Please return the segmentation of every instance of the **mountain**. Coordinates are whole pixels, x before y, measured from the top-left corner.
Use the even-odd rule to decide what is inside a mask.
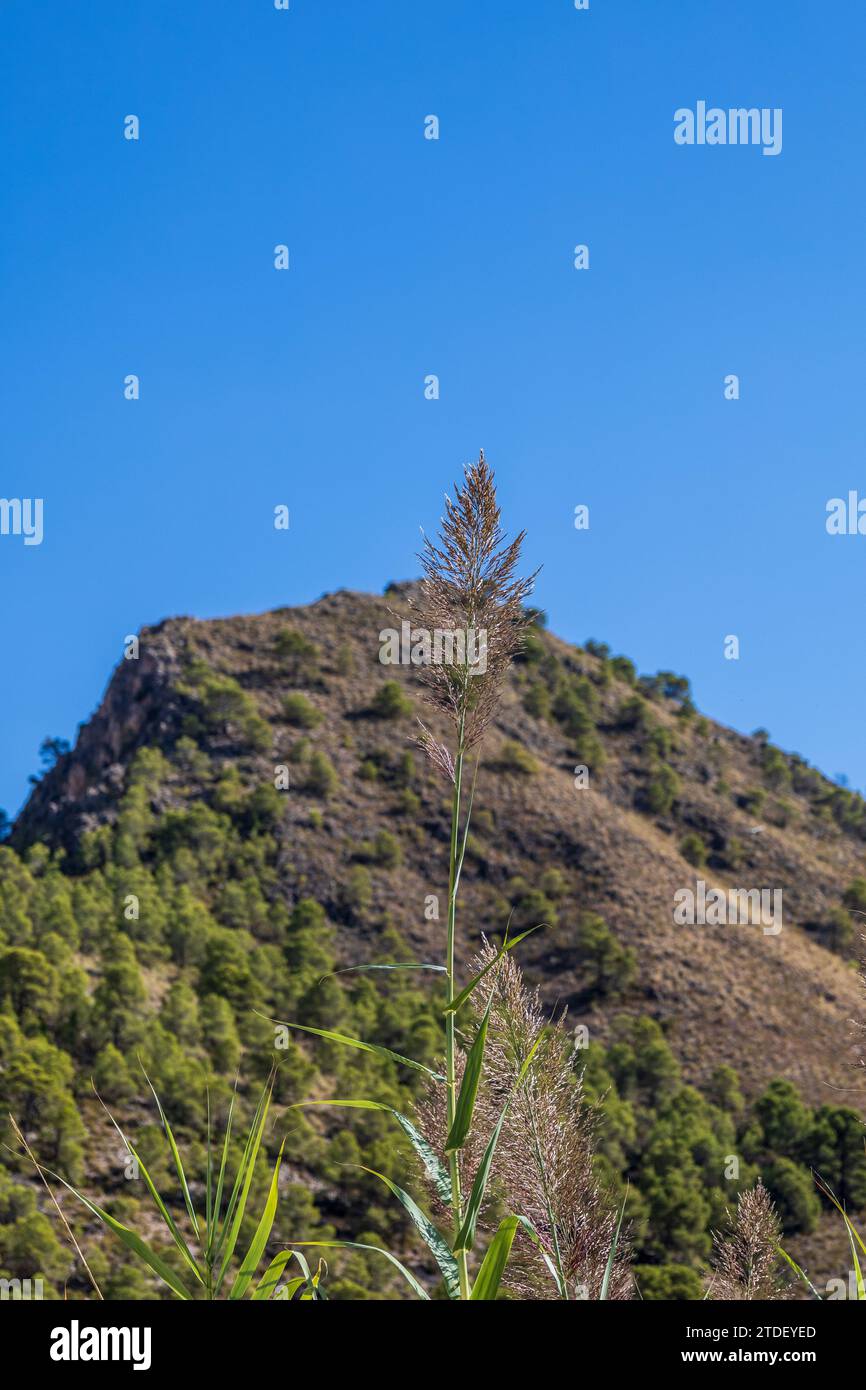
[[[381,633],[408,616],[413,585],[391,585],[382,598],[342,591],[302,608],[220,620],[171,619],[141,632],[137,650],[120,660],[99,709],[32,793],[0,855],[0,906],[6,943],[0,966],[6,1068],[37,1037],[45,1077],[25,1074],[3,1090],[4,1105],[21,1110],[35,1139],[106,1192],[124,1192],[112,1167],[104,1123],[85,1081],[95,1069],[129,1123],[147,1123],[134,1057],[147,1052],[194,1139],[202,1116],[188,1098],[206,1069],[228,1075],[243,1043],[248,1059],[267,1047],[268,1027],[258,1014],[333,1024],[333,1009],[403,1052],[408,1026],[436,1055],[438,1015],[430,990],[416,981],[373,985],[369,975],[320,979],[334,970],[391,958],[439,960],[447,882],[449,787],[415,742],[418,715],[443,738],[448,730],[423,704],[417,667],[380,663]],[[715,1170],[730,1150],[774,1189],[797,1247],[832,1273],[835,1231],[812,1189],[809,1164],[828,1165],[854,1205],[866,1206],[866,1174],[855,1153],[862,1101],[855,1093],[858,1049],[850,1022],[865,1013],[856,964],[866,893],[866,805],[760,733],[744,736],[697,713],[685,678],[666,671],[647,678],[596,641],[577,649],[552,636],[537,613],[525,652],[515,665],[479,771],[457,934],[464,969],[485,935],[547,923],[518,949],[521,962],[552,1011],[567,1008],[610,1123],[603,1156],[613,1182],[636,1182],[634,1225],[640,1265],[698,1268],[731,1188]],[[362,1183],[345,1200],[335,1194],[350,1134],[385,1144],[384,1129],[306,1120],[293,1172],[299,1212],[339,1230],[360,1209],[375,1235],[387,1228]],[[684,893],[765,889],[782,912],[772,921],[689,926],[674,919]],[[640,1176],[641,1163],[661,1171],[662,1128],[674,1115],[692,1189],[685,1223]],[[329,1048],[297,1046],[285,1103],[341,1071]],[[713,1144],[684,1139],[688,1107]],[[366,1270],[346,1274],[343,1296],[358,1296]],[[56,1141],[58,1112],[69,1117],[69,1137]],[[29,1183],[25,1168],[11,1165],[12,1181]],[[383,1161],[402,1163],[398,1144]]]

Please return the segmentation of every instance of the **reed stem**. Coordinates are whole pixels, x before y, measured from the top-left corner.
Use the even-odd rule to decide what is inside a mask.
[[[447,986],[449,1002],[455,995],[455,939],[459,830],[464,758],[464,722],[461,717],[455,766],[449,862],[449,885],[446,958]],[[446,1014],[446,1055],[447,1121],[449,1130],[453,1123],[456,1109],[456,1024],[454,1011]],[[453,1150],[449,1156],[449,1164],[451,1187],[451,1207],[455,1239],[460,1230],[463,1219],[459,1153]],[[469,1299],[468,1263],[466,1251],[457,1254],[461,1299]]]

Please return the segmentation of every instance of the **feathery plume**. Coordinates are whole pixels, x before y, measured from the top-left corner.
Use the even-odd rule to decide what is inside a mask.
[[[594,1172],[596,1115],[583,1101],[581,1079],[572,1066],[573,1044],[561,1021],[551,1025],[542,1011],[538,990],[531,990],[524,984],[521,970],[510,956],[504,956],[479,985],[473,997],[476,1016],[480,1021],[492,993],[482,1078],[470,1138],[464,1153],[467,1174],[474,1172],[505,1105],[510,1102],[497,1147],[488,1207],[498,1212],[497,1203],[532,1220],[546,1255],[561,1276],[570,1299],[599,1297],[619,1215]],[[561,1297],[543,1255],[529,1238],[519,1234],[502,1281],[518,1298],[550,1300]],[[441,1151],[447,1126],[440,1088],[430,1086],[417,1109],[426,1136],[436,1136]],[[615,1300],[632,1297],[632,1280],[625,1243],[618,1245],[607,1296]],[[473,974],[490,964],[497,953],[487,941],[470,967]],[[538,1046],[521,1087],[514,1090],[521,1067],[537,1042]],[[461,1070],[466,1055],[460,1051],[457,1068]]]
[[[512,659],[521,648],[528,621],[524,602],[533,589],[535,574],[523,580],[514,576],[525,534],[523,530],[508,543],[501,527],[494,478],[481,450],[478,463],[466,467],[464,484],[456,487],[454,501],[447,497],[438,545],[426,537],[420,558],[423,570],[420,604],[414,607],[418,626],[430,632],[446,632],[459,639],[453,646],[458,659],[427,664],[421,669],[429,703],[444,712],[457,727],[461,749],[468,751],[480,742],[499,702],[502,685]],[[434,738],[425,730],[420,741],[436,764],[449,775],[436,751]]]
[[[726,1234],[714,1233],[713,1274],[709,1284],[710,1296],[715,1300],[737,1300],[778,1301],[789,1297],[780,1275],[778,1252],[781,1233],[779,1220],[772,1202],[760,1180],[755,1187],[739,1195],[735,1217],[728,1209],[727,1214],[731,1230]]]
[[[497,1149],[497,1172],[507,1209],[530,1217],[548,1256],[563,1277],[569,1298],[599,1299],[619,1216],[594,1170],[596,1113],[583,1102],[581,1079],[572,1066],[573,1044],[561,1020],[550,1024],[542,1009],[538,989],[527,988],[519,965],[507,954],[486,976],[475,996],[475,1009],[481,1013],[492,996],[484,1063],[484,1088],[478,1116],[482,1128],[492,1127],[509,1095],[513,1096]],[[522,1239],[503,1281],[523,1298],[554,1298],[558,1296],[545,1261],[534,1244]],[[625,1243],[619,1244],[606,1296],[613,1299],[630,1298],[633,1287]],[[480,970],[495,957],[495,949],[486,941],[472,969]],[[515,1091],[518,1073],[538,1042],[523,1084]]]

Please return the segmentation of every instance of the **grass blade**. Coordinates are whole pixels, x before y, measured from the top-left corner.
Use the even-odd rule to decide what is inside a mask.
[[[501,1222],[487,1250],[475,1280],[470,1296],[470,1300],[496,1300],[501,1279],[505,1269],[520,1219],[514,1216],[508,1216]]]
[[[71,1244],[88,1275],[99,1300],[104,1301],[104,1296],[87,1260],[73,1232],[66,1216],[59,1204],[36,1157],[13,1115],[9,1113],[8,1118],[14,1134],[36,1171],[54,1207]]]
[[[474,1244],[478,1219],[485,1193],[494,1154],[504,1122],[511,1104],[522,1084],[542,1037],[540,1034],[522,1065],[513,1090],[501,1113],[477,1170],[465,1211],[463,1224],[455,1240],[453,1249],[455,1253],[472,1250]]]
[[[295,1028],[337,1043],[395,1061],[403,1065],[419,1071],[439,1082],[445,1082],[445,1077],[423,1064],[379,1045],[356,1039],[334,1031],[268,1018],[268,1021],[283,1027]],[[259,1017],[267,1017],[259,1013]]]
[[[452,1124],[445,1143],[446,1153],[460,1149],[464,1144],[469,1133],[481,1077],[491,1007],[493,999],[492,991],[468,1055],[465,1066]]]
[[[318,980],[319,985],[325,980],[347,973],[354,973],[374,971],[390,971],[407,970],[430,971],[440,973],[448,973],[445,966],[429,963],[403,962],[386,964],[370,964],[348,967],[325,974]]]
[[[815,1178],[816,1184],[819,1188],[835,1206],[842,1216],[846,1224],[849,1228],[849,1236],[853,1235],[865,1255],[866,1253],[866,1246],[856,1229],[850,1221],[845,1210],[832,1191],[822,1179],[816,1176]]]
[[[866,1287],[864,1283],[861,1267],[854,1241],[855,1232],[850,1221],[846,1215],[845,1220],[851,1251],[856,1280],[857,1296],[858,1301],[866,1301]]]
[[[272,1228],[278,1201],[278,1183],[285,1141],[284,1139],[280,1147],[273,1173],[267,1199],[256,1231],[230,1291],[229,1300],[235,1300],[241,1298],[252,1279],[260,1261]]]
[[[207,1245],[209,1246],[212,1233],[212,1134],[209,1086],[206,1091],[207,1129],[207,1159],[206,1182],[206,1227]]]
[[[93,1087],[100,1104],[117,1132],[130,1155],[135,1161],[162,1220],[183,1258],[198,1282],[204,1284],[204,1279],[193,1254],[184,1239],[153,1181],[147,1168],[137,1151]]]
[[[474,1245],[478,1218],[485,1193],[495,1150],[508,1109],[507,1104],[501,1113],[477,1170],[465,1211],[463,1224],[454,1242],[454,1253],[471,1250]]]
[[[193,1205],[180,1154],[172,1131],[157,1093],[143,1065],[139,1062],[143,1073],[156,1102],[163,1128],[171,1150],[180,1182],[187,1211],[197,1239],[200,1239],[200,1235],[197,1217]]]
[[[214,1245],[220,1221],[223,1189],[232,1128],[235,1102],[238,1082],[236,1077],[229,1108],[223,1142],[219,1173],[212,1214],[212,1229],[208,1241],[207,1256],[209,1257]]]
[[[809,1279],[803,1270],[784,1249],[783,1247],[778,1247],[778,1251],[795,1273],[806,1285],[810,1290],[817,1300],[823,1301],[822,1296]]]
[[[442,1274],[449,1297],[453,1299],[460,1299],[460,1282],[458,1265],[445,1239],[429,1219],[417,1205],[410,1195],[384,1175],[369,1168],[362,1169],[380,1179],[398,1199],[404,1207],[436,1260]]]
[[[290,1249],[277,1254],[268,1266],[251,1297],[253,1301],[260,1301],[272,1298],[277,1288],[286,1265],[294,1254]]]
[[[358,1099],[334,1099],[332,1100],[311,1100],[293,1104],[289,1109],[319,1106],[328,1106],[374,1110],[390,1113],[395,1119],[409,1139],[429,1178],[435,1187],[438,1195],[446,1206],[451,1202],[450,1177],[430,1143],[406,1116],[392,1107],[380,1102]]]
[[[228,1236],[249,1157],[263,1112],[269,1099],[273,1083],[273,1073],[259,1098],[253,1120],[245,1141],[243,1152],[226,1209],[226,1213],[216,1250],[216,1257],[220,1254]]]
[[[311,1241],[293,1242],[297,1246],[323,1248],[343,1248],[361,1250],[375,1253],[384,1257],[397,1268],[420,1299],[429,1301],[429,1295],[411,1272],[389,1251],[382,1247],[345,1240],[325,1240],[323,1241]]]
[[[518,1223],[527,1233],[537,1247],[548,1269],[562,1299],[567,1300],[568,1296],[567,1288],[554,1263],[544,1246],[538,1231],[532,1222],[526,1216],[517,1216]]]
[[[259,1104],[256,1119],[252,1126],[227,1212],[225,1229],[228,1233],[215,1291],[219,1291],[235,1248],[244,1214],[257,1157],[261,1144],[273,1086],[272,1075]],[[224,1243],[221,1237],[220,1250]]]
[[[122,1243],[147,1265],[183,1300],[190,1300],[190,1293],[174,1270],[133,1231],[122,1224],[101,1207],[75,1188],[59,1175],[48,1169],[44,1169],[53,1177],[77,1197],[79,1201],[109,1229],[113,1232]]]
[[[601,1289],[599,1296],[599,1301],[606,1301],[622,1224],[627,1200],[627,1193],[620,1212],[617,1225],[611,1245]]]

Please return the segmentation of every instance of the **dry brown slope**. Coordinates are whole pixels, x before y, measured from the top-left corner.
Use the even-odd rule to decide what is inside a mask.
[[[812,1103],[842,1099],[836,1087],[854,1086],[849,1020],[865,1011],[853,966],[817,943],[805,924],[823,918],[864,864],[864,843],[815,815],[806,798],[786,791],[784,825],[769,824],[743,810],[737,797],[762,782],[755,740],[711,723],[699,734],[670,701],[653,701],[653,718],[675,740],[670,759],[682,783],[673,811],[653,818],[638,810],[648,760],[639,734],[618,724],[618,710],[632,689],[603,672],[604,663],[545,634],[541,640],[546,667],[571,680],[584,675],[597,686],[598,722],[607,761],[586,790],[575,789],[573,744],[555,720],[529,716],[523,702],[538,668],[518,667],[506,695],[479,781],[477,804],[485,809],[466,868],[461,916],[465,959],[483,932],[501,931],[507,913],[509,884],[516,874],[534,884],[545,867],[559,867],[567,882],[556,931],[540,933],[522,951],[550,1003],[564,1003],[602,1039],[615,1012],[650,1013],[663,1022],[688,1077],[700,1083],[721,1062],[736,1067],[750,1093],[777,1075],[794,1079]],[[299,735],[282,717],[286,690],[300,687],[324,717],[309,742],[327,752],[340,776],[339,792],[322,807],[323,824],[311,824],[312,800],[300,785],[290,794],[281,830],[281,893],[290,903],[308,892],[320,899],[339,928],[340,953],[347,964],[377,950],[377,932],[354,918],[346,899],[348,875],[359,845],[386,827],[399,838],[405,860],[399,869],[372,868],[375,920],[387,916],[420,953],[440,950],[441,924],[424,920],[425,898],[446,892],[447,789],[416,754],[418,810],[402,815],[386,782],[364,780],[358,772],[369,759],[395,760],[411,745],[412,721],[391,723],[370,717],[370,701],[385,677],[403,682],[418,702],[417,672],[378,664],[378,632],[393,624],[404,594],[383,599],[341,591],[304,608],[215,621],[173,619],[143,633],[140,662],[121,662],[99,711],[83,730],[74,751],[37,787],[15,830],[19,845],[39,837],[73,846],[81,830],[111,819],[135,748],[156,743],[171,757],[185,709],[178,687],[191,655],[239,681],[272,727],[273,748],[254,756],[239,753],[230,729],[210,740],[208,751],[216,764],[235,761],[248,781],[269,781]],[[674,926],[674,893],[700,876],[721,886],[782,888],[786,923],[778,936],[767,936],[756,926]],[[599,911],[638,958],[638,982],[619,1000],[586,1003],[573,933],[580,913]],[[277,635],[287,627],[303,633],[320,651],[315,679],[289,671],[276,651]],[[539,769],[530,776],[495,770],[502,740],[517,740],[531,751]],[[698,872],[683,860],[678,845],[685,830],[699,830],[711,851],[710,867]],[[207,792],[178,776],[165,804],[184,804]],[[737,872],[724,867],[725,852],[736,838],[745,846]]]

